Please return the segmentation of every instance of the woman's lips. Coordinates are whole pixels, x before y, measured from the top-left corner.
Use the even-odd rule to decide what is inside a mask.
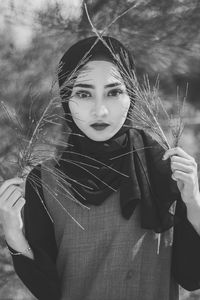
[[[109,124],[105,123],[96,123],[89,125],[94,129],[98,131],[104,130],[105,129],[109,126],[111,126]]]

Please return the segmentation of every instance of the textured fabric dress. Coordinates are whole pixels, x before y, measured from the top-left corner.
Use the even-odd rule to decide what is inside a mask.
[[[45,197],[48,209],[54,221],[56,241],[58,249],[57,268],[61,281],[62,295],[61,299],[83,300],[84,299],[91,300],[95,299],[114,300],[129,300],[133,299],[144,300],[152,300],[156,299],[169,300],[173,300],[177,299],[177,285],[171,275],[171,263],[172,233],[173,229],[170,229],[162,234],[160,245],[158,243],[158,237],[153,231],[141,229],[139,207],[136,208],[129,222],[120,215],[119,193],[112,194],[101,206],[93,206],[88,210],[81,207],[69,199],[60,195],[60,201],[67,211],[83,226],[84,230],[77,225],[66,213],[59,205],[55,210],[55,200],[45,193]],[[56,182],[52,180],[52,185]]]

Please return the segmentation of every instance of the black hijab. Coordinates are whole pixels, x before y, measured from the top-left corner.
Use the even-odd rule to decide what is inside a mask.
[[[60,62],[58,73],[58,78],[62,103],[64,109],[66,121],[71,131],[68,141],[69,145],[63,152],[59,162],[59,169],[66,175],[77,200],[86,205],[101,205],[108,197],[111,193],[120,191],[120,200],[121,214],[125,219],[129,219],[138,203],[140,202],[141,206],[141,212],[142,228],[153,229],[157,232],[161,232],[169,228],[173,225],[173,215],[169,214],[168,210],[175,198],[166,198],[169,193],[165,194],[164,199],[158,199],[158,195],[153,192],[149,178],[147,167],[146,157],[143,150],[142,156],[137,150],[145,147],[154,149],[155,145],[153,141],[145,136],[144,133],[138,134],[133,128],[129,116],[134,108],[134,100],[130,94],[131,103],[126,120],[120,130],[110,139],[103,142],[96,142],[87,137],[76,125],[71,115],[68,103],[69,102],[74,81],[77,77],[78,72],[87,61],[102,56],[116,65],[122,64],[126,72],[130,72],[134,67],[134,62],[131,54],[119,41],[111,37],[103,36],[103,42],[95,36],[80,41],[75,44],[65,53]],[[166,183],[166,177],[164,175],[162,184],[163,188],[168,185],[169,179]]]

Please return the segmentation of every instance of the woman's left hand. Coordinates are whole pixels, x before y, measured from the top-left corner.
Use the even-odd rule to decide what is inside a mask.
[[[182,199],[185,203],[187,207],[187,215],[189,220],[198,232],[200,233],[200,199],[199,184],[198,179],[197,164],[194,158],[188,154],[180,147],[175,147],[177,148],[172,148],[166,151],[163,159],[165,160],[169,158],[171,159],[172,179],[176,181],[179,190],[181,194]]]

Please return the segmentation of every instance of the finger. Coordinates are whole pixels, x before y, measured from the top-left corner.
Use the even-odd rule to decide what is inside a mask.
[[[172,148],[167,150],[164,155],[163,158],[163,160],[165,160],[174,155],[177,155],[186,159],[193,160],[195,159],[187,153],[181,148],[179,147],[175,147],[177,148]]]
[[[5,205],[7,206],[5,207],[12,208],[14,205],[15,207],[15,205],[19,199],[23,197],[22,193],[18,190],[15,190],[11,196],[8,200]]]
[[[5,190],[5,191],[1,197],[0,202],[1,206],[2,204],[5,205],[9,205],[10,201],[12,206],[13,199],[18,198],[20,194],[21,196],[22,194],[22,190],[20,188],[13,185],[9,187]]]
[[[191,176],[192,175],[181,171],[177,171],[177,170],[173,173],[172,177],[173,175],[174,180],[181,180],[186,183],[188,183],[192,181]]]
[[[197,166],[197,165],[194,159],[188,159],[178,156],[175,155],[171,157],[171,162],[175,162],[185,164],[183,165]]]
[[[171,162],[171,168],[173,172],[177,170],[177,171],[181,171],[187,173],[193,173],[194,171],[194,167],[190,165],[185,165],[181,163],[173,162]]]
[[[10,197],[17,187],[13,185],[11,186],[10,186],[4,191],[5,192],[1,194],[0,202],[1,204],[3,203]]]
[[[177,182],[178,187],[182,187],[184,184],[185,183],[181,180],[175,177],[173,173],[172,176],[171,176],[173,180]]]
[[[21,211],[21,210],[25,204],[26,201],[25,200],[23,197],[20,197],[16,202],[13,207],[16,211]]]
[[[0,188],[0,198],[1,196],[8,187],[12,185],[18,185],[22,184],[23,180],[23,179],[17,177],[15,178],[14,178],[4,181]]]

